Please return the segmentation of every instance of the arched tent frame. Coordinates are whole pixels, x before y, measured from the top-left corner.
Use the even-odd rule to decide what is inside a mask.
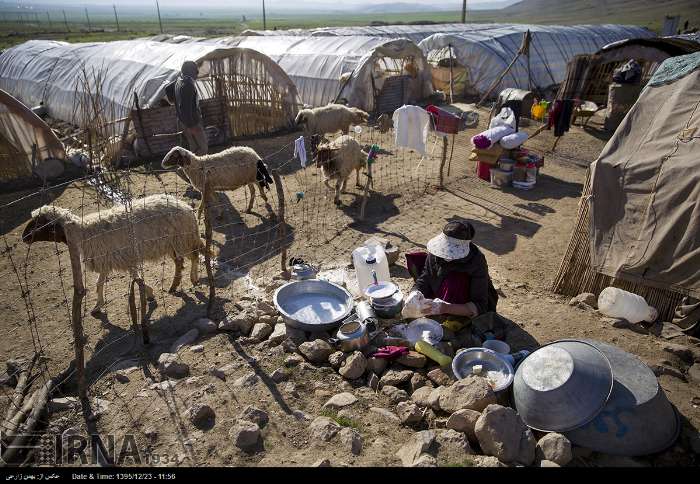
[[[361,36],[306,37],[300,36],[242,36],[211,39],[191,38],[187,41],[178,36],[162,41],[167,42],[222,45],[253,49],[263,53],[275,61],[296,85],[301,101],[305,104],[316,107],[345,98],[350,105],[369,111],[375,110],[375,96],[382,88],[387,78],[405,75],[412,77],[407,86],[407,100],[417,101],[433,93],[429,66],[421,49],[409,39],[396,39]]]
[[[609,43],[632,37],[651,37],[652,33],[643,28],[617,25],[573,26],[511,25],[469,32],[442,34],[435,34],[423,40],[419,45],[429,59],[444,57],[450,45],[457,61],[468,70],[472,89],[483,95],[515,57],[522,43],[523,35],[527,30],[531,30],[532,38],[530,47],[529,70],[527,56],[521,56],[494,92],[498,92],[505,87],[528,89],[531,81],[533,87],[543,90],[559,84],[565,79],[568,60],[579,54],[593,53]]]
[[[48,159],[54,159],[65,160],[66,154],[63,145],[47,124],[23,104],[5,91],[0,90],[0,181],[6,181],[18,178],[31,176],[35,164]]]
[[[35,105],[44,102],[50,116],[83,127],[89,127],[95,120],[82,117],[76,108],[86,98],[99,93],[99,116],[107,120],[124,121],[129,115],[137,94],[141,108],[159,107],[165,96],[165,87],[178,78],[182,63],[186,60],[196,61],[200,67],[198,86],[204,95],[223,95],[226,99],[229,117],[244,122],[247,127],[232,135],[248,135],[264,133],[292,125],[298,109],[298,97],[295,85],[274,62],[262,54],[253,50],[205,44],[186,44],[178,45],[142,40],[101,43],[70,44],[63,42],[34,40],[9,49],[0,56],[0,88],[6,89],[27,105]]]

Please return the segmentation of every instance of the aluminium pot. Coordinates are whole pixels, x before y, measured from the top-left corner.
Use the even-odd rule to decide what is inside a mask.
[[[361,350],[369,344],[370,340],[368,329],[366,323],[354,318],[342,324],[338,330],[336,338],[329,339],[329,343],[334,345],[343,352],[351,352]]]

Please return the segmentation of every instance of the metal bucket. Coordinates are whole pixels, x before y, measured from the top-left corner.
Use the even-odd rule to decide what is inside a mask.
[[[594,340],[581,340],[594,346],[604,354],[611,363],[614,379],[612,392],[605,406],[595,419],[584,426],[564,434],[572,443],[602,453],[632,457],[646,455],[659,452],[671,446],[676,440],[680,431],[679,414],[668,400],[656,377],[650,369],[636,357],[614,346]]]

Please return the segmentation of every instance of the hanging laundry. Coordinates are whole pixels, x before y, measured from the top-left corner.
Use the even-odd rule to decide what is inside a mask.
[[[307,167],[307,153],[306,151],[304,137],[302,136],[295,140],[294,145],[294,157],[297,157],[300,161],[303,168]]]
[[[547,129],[554,127],[554,136],[559,137],[569,130],[574,108],[574,100],[556,100],[550,113]]]
[[[395,133],[395,142],[396,146],[414,150],[422,155],[426,155],[426,143],[431,119],[429,113],[425,110],[417,106],[409,105],[405,105],[395,111],[392,118],[394,123]]]

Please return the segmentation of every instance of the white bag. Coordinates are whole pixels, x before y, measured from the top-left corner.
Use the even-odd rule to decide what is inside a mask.
[[[493,128],[499,126],[506,126],[512,129],[512,133],[516,131],[516,118],[514,113],[512,109],[504,106],[499,114],[492,119],[490,123],[489,128]]]
[[[412,291],[407,297],[402,310],[402,315],[403,319],[412,319],[419,318],[424,316],[424,311],[431,306],[420,291]]]
[[[516,148],[520,146],[527,141],[528,137],[529,137],[527,133],[523,131],[520,131],[515,133],[502,137],[499,142],[502,148],[507,150],[511,150]]]

